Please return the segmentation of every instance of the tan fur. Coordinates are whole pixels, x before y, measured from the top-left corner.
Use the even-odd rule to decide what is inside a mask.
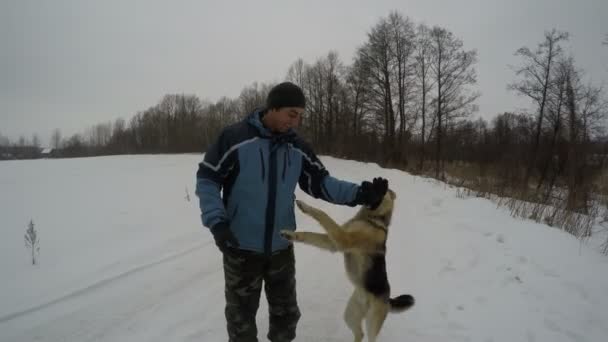
[[[389,297],[388,293],[384,296],[375,295],[367,291],[365,287],[365,275],[371,267],[374,256],[385,254],[385,249],[388,227],[390,225],[396,194],[390,189],[377,209],[373,210],[363,206],[354,217],[342,225],[338,224],[323,211],[298,200],[296,203],[300,210],[315,219],[328,234],[324,234],[309,232],[295,232],[287,230],[281,230],[282,236],[288,240],[300,242],[333,252],[338,251],[344,253],[345,267],[348,277],[355,287],[354,291],[350,298],[344,313],[344,320],[353,333],[355,342],[361,342],[363,337],[362,322],[366,320],[366,330],[369,342],[374,342],[391,307],[388,301]]]

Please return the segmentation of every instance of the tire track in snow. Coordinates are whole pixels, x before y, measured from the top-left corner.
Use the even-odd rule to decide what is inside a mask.
[[[42,310],[51,306],[71,299],[80,296],[127,277],[131,275],[145,270],[163,263],[168,262],[189,254],[201,248],[211,244],[213,242],[206,242],[181,252],[173,254],[153,262],[142,265],[108,278],[101,280],[81,289],[74,291],[59,298],[31,308],[16,312],[0,317],[0,325],[11,320]]]

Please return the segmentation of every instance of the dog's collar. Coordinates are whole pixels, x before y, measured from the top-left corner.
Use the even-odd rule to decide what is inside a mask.
[[[382,219],[373,217],[369,217],[365,219],[368,222],[374,227],[384,231],[385,232],[387,232],[387,227],[381,222],[383,222]]]

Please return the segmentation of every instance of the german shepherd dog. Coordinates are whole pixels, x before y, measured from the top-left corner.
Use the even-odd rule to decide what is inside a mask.
[[[385,257],[388,228],[390,224],[396,195],[390,188],[379,206],[373,210],[363,205],[354,217],[341,226],[324,212],[297,199],[296,203],[300,210],[315,219],[328,234],[281,230],[282,236],[291,241],[300,242],[333,252],[343,252],[346,272],[355,289],[349,300],[344,313],[344,320],[353,333],[355,342],[360,342],[363,338],[362,322],[365,318],[368,341],[374,342],[382,327],[388,312],[403,312],[414,305],[414,298],[410,295],[402,295],[395,298],[390,298],[390,288],[387,275]]]

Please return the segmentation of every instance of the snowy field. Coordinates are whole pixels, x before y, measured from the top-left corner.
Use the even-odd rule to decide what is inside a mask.
[[[220,256],[207,229],[201,226],[197,199],[194,193],[195,174],[201,155],[148,155],[71,159],[67,160],[0,161],[0,341],[201,341],[218,342],[227,340],[224,321],[223,276]],[[388,243],[388,273],[394,295],[409,293],[416,297],[416,306],[406,313],[389,315],[379,340],[384,342],[427,341],[533,342],[584,341],[608,341],[608,258],[592,247],[555,228],[510,217],[509,213],[486,199],[456,197],[456,191],[437,182],[369,164],[322,157],[334,177],[357,182],[379,176],[387,177],[398,198]],[[296,341],[352,341],[351,333],[342,321],[342,312],[352,289],[342,269],[342,257],[302,245],[296,245],[298,297],[302,313]],[[33,267],[23,239],[28,221],[33,220],[41,240],[39,264]],[[326,210],[341,223],[353,215],[356,209],[328,204],[308,197],[298,189],[297,197]],[[259,339],[266,342],[267,310],[264,296],[258,314]],[[297,211],[300,229],[321,231],[311,220]]]

